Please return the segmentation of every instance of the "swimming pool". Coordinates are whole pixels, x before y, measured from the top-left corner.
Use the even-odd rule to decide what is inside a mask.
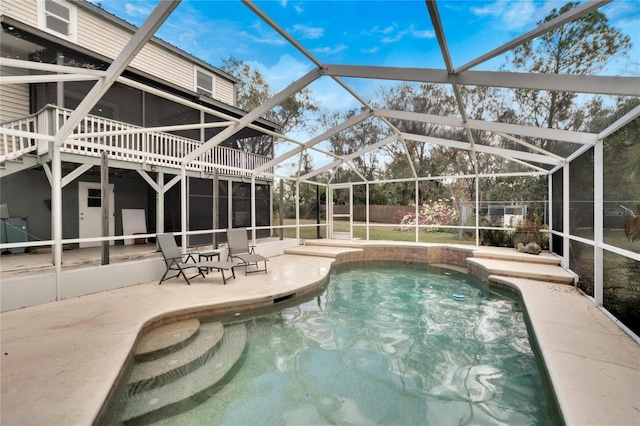
[[[272,313],[244,320],[247,342],[236,373],[214,396],[191,410],[160,421],[155,424],[434,424],[562,424],[553,396],[544,380],[544,373],[531,347],[523,314],[517,301],[504,295],[489,294],[474,277],[422,264],[408,265],[396,262],[365,262],[337,266],[322,294],[310,301]]]

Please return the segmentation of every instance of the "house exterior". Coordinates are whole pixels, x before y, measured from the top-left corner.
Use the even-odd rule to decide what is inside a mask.
[[[214,136],[246,113],[234,106],[236,79],[230,75],[155,37],[138,53],[121,76],[80,123],[61,147],[63,178],[63,239],[101,236],[100,199],[100,159],[103,151],[109,154],[110,235],[127,235],[131,229],[128,217],[133,211],[149,233],[181,230],[181,168],[180,160],[183,155]],[[106,70],[138,28],[84,0],[4,0],[0,6],[2,33],[0,40],[1,74],[5,81],[0,86],[0,126],[13,133],[0,135],[0,203],[5,204],[10,217],[23,219],[29,240],[51,240],[50,140],[37,140],[19,132],[35,132],[55,135],[96,82],[90,73]],[[187,230],[212,229],[216,214],[218,228],[251,226],[251,188],[246,170],[266,163],[273,156],[246,152],[243,148],[250,138],[271,138],[268,134],[278,129],[273,123],[258,118],[254,123],[207,152],[186,167]],[[271,219],[271,178],[265,174],[255,180],[256,226],[269,226]],[[211,244],[212,235],[194,235],[189,238],[188,245]],[[60,77],[70,67],[77,68],[82,74]]]

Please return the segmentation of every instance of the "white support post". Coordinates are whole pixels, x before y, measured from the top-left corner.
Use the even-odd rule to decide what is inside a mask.
[[[52,176],[52,228],[53,234],[52,238],[54,242],[53,251],[53,257],[56,281],[56,300],[62,300],[62,275],[61,271],[62,263],[62,187],[61,183],[62,179],[60,147],[53,143],[51,144],[52,160],[51,168]]]
[[[415,198],[414,196],[415,204],[415,242],[419,242],[419,229],[418,225],[419,219],[419,182],[416,178],[415,183]]]
[[[476,246],[480,246],[479,227],[479,178],[477,174],[476,173],[475,180],[475,228],[476,242]]]
[[[299,181],[296,181],[295,191],[295,195],[296,217],[296,238],[299,243],[300,240],[300,202],[299,197],[300,189],[300,185]]]
[[[251,176],[251,216],[252,238],[252,244],[255,245],[256,243],[256,205],[255,198],[256,194],[255,181],[255,176]]]
[[[228,187],[227,190],[228,197],[227,226],[229,229],[233,228],[233,182],[230,178],[227,182]]]
[[[164,172],[158,172],[156,178],[156,183],[159,190],[156,191],[156,233],[159,234],[164,233]]]
[[[553,207],[553,203],[552,205],[553,199],[553,175],[551,172],[548,176],[548,206],[547,210],[548,218],[548,226],[549,232],[548,236],[549,242],[549,251],[553,254],[553,236],[551,232],[553,229],[553,213],[552,215]]]
[[[604,261],[603,257],[604,253],[602,246],[603,242],[603,211],[604,205],[603,201],[604,193],[604,187],[603,182],[604,178],[603,169],[603,141],[599,140],[594,147],[594,244],[594,295],[596,306],[603,306],[603,290],[604,282],[603,271]]]
[[[569,181],[570,177],[569,168],[570,163],[565,163],[563,167],[563,251],[562,266],[565,268],[569,268],[570,260],[570,241],[569,237],[570,231],[570,188]]]
[[[181,241],[181,249],[183,254],[186,253],[188,244],[187,239],[188,223],[187,219],[188,211],[187,207],[188,195],[187,193],[188,189],[187,185],[186,166],[184,163],[181,168]]]
[[[366,240],[369,241],[370,235],[370,186],[368,182],[366,184]]]
[[[330,204],[332,199],[332,191],[329,185],[327,185],[325,191],[325,201],[326,205],[325,214],[326,218],[325,219],[325,228],[326,238],[331,238],[332,230],[332,205]]]

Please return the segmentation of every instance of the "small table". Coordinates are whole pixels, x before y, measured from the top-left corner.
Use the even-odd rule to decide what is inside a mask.
[[[212,251],[207,251],[198,253],[198,260],[199,262],[206,261],[212,261],[214,257],[219,261],[220,261],[221,250],[210,250]]]

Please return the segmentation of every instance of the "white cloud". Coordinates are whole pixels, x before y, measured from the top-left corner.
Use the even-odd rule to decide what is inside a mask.
[[[145,18],[149,16],[153,10],[153,6],[147,3],[143,2],[138,2],[134,3],[125,3],[125,13],[133,17],[141,17]]]
[[[308,72],[313,68],[312,62],[301,62],[286,53],[280,57],[278,62],[270,67],[260,62],[250,61],[245,61],[251,66],[256,68],[264,77],[273,92],[279,92],[290,84],[295,81]]]
[[[496,21],[498,27],[510,30],[519,30],[528,27],[530,27],[538,21],[543,10],[547,8],[546,4],[536,3],[532,0],[519,0],[515,1],[503,0],[499,0],[483,7],[472,7],[469,9],[471,13],[481,18],[487,17],[492,18]],[[538,9],[535,5],[539,5]]]
[[[349,48],[345,45],[343,44],[339,44],[333,47],[321,47],[312,49],[313,52],[316,53],[326,54],[333,55],[343,51]]]
[[[303,12],[303,8],[302,7],[298,5],[294,5],[294,10],[299,13],[302,13]]]
[[[398,42],[408,35],[410,35],[415,38],[433,38],[435,35],[433,31],[429,30],[417,30],[413,24],[406,29],[400,30],[398,25],[394,23],[393,25],[382,29],[378,27],[373,27],[369,32],[361,34],[370,35],[385,35],[380,40],[381,43],[389,44]]]
[[[378,52],[379,51],[379,47],[378,46],[374,46],[374,47],[366,49],[363,49],[365,48],[358,50],[362,53],[367,54],[374,54]]]
[[[285,40],[277,34],[271,31],[267,28],[260,22],[256,22],[250,27],[253,31],[250,33],[246,31],[242,31],[237,35],[250,38],[254,42],[262,44],[272,45],[277,46],[281,46],[286,44]]]
[[[324,35],[324,28],[318,27],[310,27],[305,25],[299,24],[295,24],[291,32],[299,34],[301,38],[306,39],[318,39]]]

